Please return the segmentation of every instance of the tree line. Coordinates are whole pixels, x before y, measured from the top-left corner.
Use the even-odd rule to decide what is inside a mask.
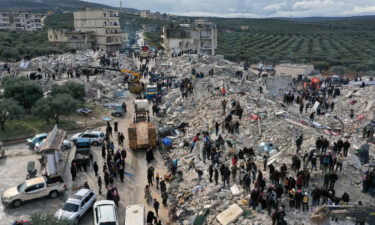
[[[52,122],[58,124],[61,116],[67,116],[73,113],[79,107],[83,104],[86,93],[83,85],[73,81],[69,81],[61,85],[53,85],[49,94],[46,97],[41,87],[36,83],[26,78],[19,78],[15,79],[7,77],[2,80],[2,85],[4,89],[4,98],[0,99],[0,129],[5,130],[7,121],[18,119],[27,115],[33,115],[43,119],[48,125]]]

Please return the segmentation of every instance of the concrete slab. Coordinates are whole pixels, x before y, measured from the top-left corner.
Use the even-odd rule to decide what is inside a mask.
[[[241,194],[241,190],[239,189],[237,185],[233,185],[230,189],[232,193],[234,196],[239,195]]]
[[[242,208],[236,204],[232,204],[229,208],[217,215],[216,218],[222,225],[227,225],[236,221],[244,212]]]

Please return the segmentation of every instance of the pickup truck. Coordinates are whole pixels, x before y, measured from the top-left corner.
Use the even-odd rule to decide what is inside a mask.
[[[3,206],[8,206],[10,205],[14,207],[19,207],[23,202],[40,198],[48,196],[52,198],[56,198],[60,192],[64,191],[67,187],[63,180],[61,176],[43,176],[27,180],[17,186],[6,189],[2,194],[1,198]]]

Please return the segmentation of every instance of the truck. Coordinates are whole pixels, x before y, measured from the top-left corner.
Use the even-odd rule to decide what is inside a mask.
[[[55,198],[62,192],[66,190],[67,186],[64,182],[61,176],[58,175],[54,176],[42,176],[27,180],[16,186],[6,189],[2,194],[1,199],[3,206],[8,206],[19,207],[23,202],[32,200],[48,196],[51,198]]]
[[[76,144],[75,160],[80,160],[81,162],[85,161],[86,165],[90,165],[90,155],[92,155],[91,148],[91,143],[89,138],[78,138]]]
[[[157,146],[157,131],[156,127],[154,123],[150,122],[149,107],[148,100],[146,99],[134,100],[135,115],[133,123],[129,125],[128,131],[129,147],[133,150],[145,149],[149,148],[153,148]]]
[[[146,85],[145,91],[145,95],[146,99],[151,100],[157,97],[158,93],[158,89],[157,85]]]

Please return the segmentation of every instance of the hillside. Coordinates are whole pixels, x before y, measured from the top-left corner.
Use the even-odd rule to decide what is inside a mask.
[[[77,0],[0,0],[0,7],[1,11],[21,11],[36,12],[40,12],[50,10],[72,10],[81,9],[85,7],[96,8],[111,8],[110,6],[99,4],[93,3]]]

